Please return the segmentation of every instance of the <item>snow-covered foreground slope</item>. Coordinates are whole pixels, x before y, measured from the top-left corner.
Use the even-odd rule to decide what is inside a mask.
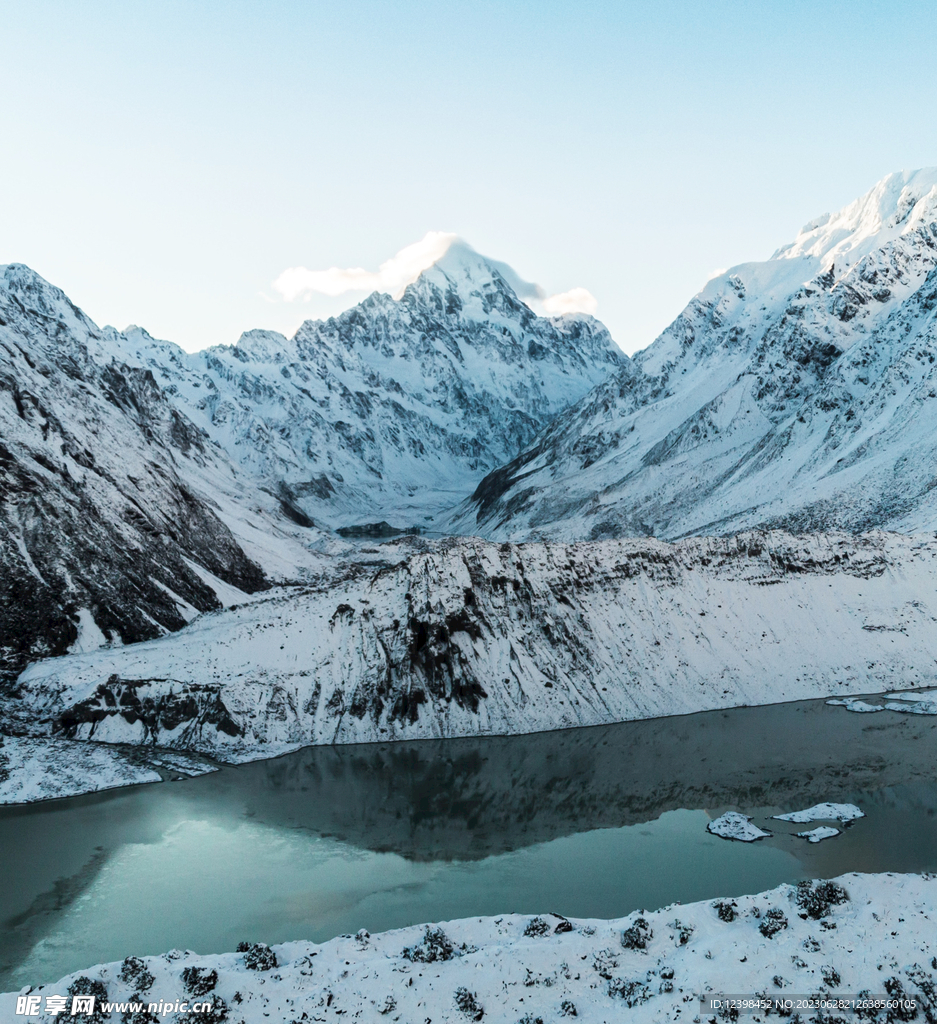
[[[574,1018],[588,1024],[701,1019],[701,997],[722,994],[775,997],[862,993],[915,1003],[914,1016],[904,1009],[887,1020],[932,1020],[937,1014],[937,968],[934,939],[937,886],[933,876],[850,874],[831,882],[785,885],[757,895],[668,907],[615,920],[567,920],[552,914],[468,919],[371,935],[364,931],[320,944],[292,942],[270,947],[244,942],[241,952],[206,956],[180,951],[93,967],[18,996],[38,995],[39,1021],[58,1020],[45,1012],[46,997],[94,994],[98,1003],[143,1003],[143,1014],[123,1020],[206,1021],[251,1024],[326,1020],[467,1022],[484,1020],[499,1024],[531,1024]],[[0,995],[4,1020],[16,1020],[17,994]],[[118,1021],[127,1009],[124,1005],[96,1019]],[[842,1019],[803,1011],[801,1021]],[[193,1002],[211,1003],[211,1011],[188,1014]],[[886,1020],[884,1013],[864,1013],[863,1020]],[[703,1020],[717,1020],[717,1013],[702,1011]],[[154,1002],[153,1017],[142,1016]]]
[[[837,214],[816,219],[768,261],[739,265],[712,279],[662,335],[616,375],[559,418],[519,457],[488,476],[449,523],[454,529],[498,539],[579,539],[648,534],[668,538],[770,527],[794,530],[887,528],[907,532],[937,525],[937,459],[934,442],[937,422],[937,169],[889,175],[867,194]]]
[[[233,346],[218,346],[192,355],[139,329],[128,329],[121,341],[153,375],[180,410],[226,450],[231,458],[295,507],[332,528],[385,520],[395,527],[428,526],[435,514],[466,498],[486,473],[513,457],[559,413],[628,361],[600,322],[582,313],[542,319],[520,300],[496,266],[463,243],[456,243],[396,299],[379,292],[329,321],[306,321],[291,339],[270,331],[249,331]]]
[[[754,533],[727,540],[701,539],[670,545],[655,541],[613,541],[575,545],[496,545],[479,541],[398,541],[384,547],[400,559],[375,568],[359,564],[329,586],[277,594],[231,610],[202,616],[184,630],[158,641],[38,662],[22,673],[5,711],[7,731],[111,742],[146,743],[207,752],[232,761],[256,758],[308,744],[527,732],[837,694],[933,684],[937,676],[937,540],[886,535],[796,537]]]

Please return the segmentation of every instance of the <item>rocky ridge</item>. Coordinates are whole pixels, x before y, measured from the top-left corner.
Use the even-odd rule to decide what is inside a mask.
[[[245,551],[227,523],[221,505],[237,506],[238,482],[229,463],[201,431],[169,402],[149,371],[120,359],[120,351],[108,350],[103,333],[58,290],[21,265],[3,267],[0,288],[0,679],[10,679],[30,660],[107,643],[122,644],[156,637],[183,626],[194,614],[222,607],[217,591],[245,594],[268,588],[262,568]]]

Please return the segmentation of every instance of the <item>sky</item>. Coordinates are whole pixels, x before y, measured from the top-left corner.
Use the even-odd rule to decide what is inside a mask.
[[[813,216],[842,207],[891,171],[937,164],[937,66],[928,56],[937,37],[937,4],[909,2],[767,0],[656,3],[455,0],[225,1],[0,0],[2,116],[0,120],[0,262],[24,262],[61,288],[99,324],[138,324],[191,350],[236,340],[242,331],[260,327],[292,333],[305,318],[332,315],[365,297],[367,290],[339,291],[330,269],[359,271],[362,289],[400,278],[396,254],[455,235],[539,285],[545,297],[593,309],[626,352],[646,347],[716,270],[769,256]]]

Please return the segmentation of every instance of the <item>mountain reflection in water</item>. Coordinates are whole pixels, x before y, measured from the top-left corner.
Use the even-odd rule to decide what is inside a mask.
[[[937,719],[850,714],[818,702],[799,702],[524,736],[311,748],[278,759],[239,766],[236,798],[259,820],[305,828],[374,851],[391,851],[415,860],[476,859],[592,829],[620,827],[648,821],[671,809],[776,806],[791,809],[826,800],[845,800],[847,794],[937,778],[934,760]],[[230,789],[229,779],[203,780],[221,796]]]

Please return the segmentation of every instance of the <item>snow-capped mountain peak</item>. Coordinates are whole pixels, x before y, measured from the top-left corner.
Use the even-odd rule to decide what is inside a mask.
[[[850,268],[865,256],[900,237],[927,227],[937,218],[937,166],[913,171],[894,172],[885,177],[866,193],[836,213],[823,215],[807,223],[793,242],[777,250],[771,259],[793,259],[804,256],[817,257],[824,272],[834,265],[839,272]]]
[[[252,329],[242,333],[234,347],[244,358],[259,362],[281,363],[293,361],[297,356],[295,341],[276,331],[263,329]],[[215,351],[224,351],[226,346],[217,346]]]
[[[79,335],[87,334],[91,322],[80,309],[73,304],[63,291],[46,280],[28,266],[16,263],[0,266],[0,298],[13,304],[23,314],[45,323],[51,328],[60,323]],[[61,340],[68,340],[62,332],[58,331]]]
[[[104,364],[115,360],[145,369],[174,406],[262,487],[303,519],[335,527],[385,520],[398,527],[423,526],[438,512],[467,496],[484,474],[522,449],[554,416],[627,361],[602,325],[590,317],[539,318],[517,295],[533,290],[506,265],[482,256],[461,240],[454,240],[439,259],[407,287],[399,300],[379,291],[328,321],[306,321],[291,339],[261,328],[245,332],[233,346],[216,346],[194,354],[152,336],[142,327],[98,329],[60,293],[26,268],[14,268],[7,276],[33,306],[56,308],[56,324],[69,313],[86,355]]]
[[[516,298],[543,298],[545,294],[540,286],[522,279],[509,264],[483,256],[461,238],[455,238],[444,254],[430,267],[423,271],[415,284],[422,280],[435,285],[445,291],[454,290],[465,300],[476,294],[495,290],[504,291],[506,287]]]

